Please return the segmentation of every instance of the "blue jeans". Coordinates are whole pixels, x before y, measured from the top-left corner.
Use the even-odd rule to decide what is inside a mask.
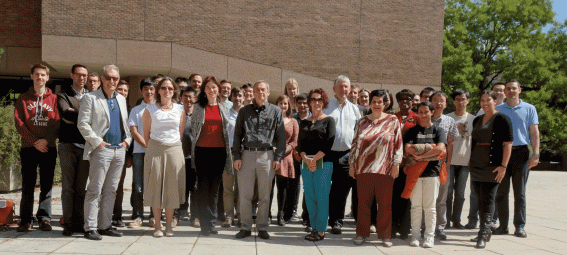
[[[21,220],[20,225],[32,223],[32,219],[34,203],[34,192],[37,179],[38,167],[39,166],[40,187],[39,204],[36,216],[39,222],[46,220],[50,221],[52,216],[51,211],[52,189],[57,153],[57,149],[54,147],[49,147],[48,152],[43,153],[32,147],[21,148],[20,155],[21,163],[22,185],[22,197],[20,207],[20,212]]]
[[[513,148],[506,173],[498,188],[498,192],[496,198],[496,204],[500,221],[500,227],[504,229],[508,229],[509,213],[509,199],[510,183],[512,183],[514,199],[514,216],[513,223],[516,228],[524,228],[526,221],[526,186],[529,174],[528,161],[531,155],[527,146]]]
[[[467,166],[455,165],[450,165],[449,183],[447,197],[447,219],[455,224],[461,222],[461,214],[465,199],[464,197],[466,184],[469,174],[469,169]],[[453,203],[453,193],[455,198]]]
[[[318,169],[313,172],[307,169],[301,169],[303,179],[306,204],[309,213],[310,223],[313,229],[322,232],[327,230],[329,211],[329,196],[331,188],[331,182],[333,170],[333,163],[324,161],[322,169]]]
[[[144,165],[144,159],[145,153],[134,153],[132,161],[132,169],[133,173],[132,178],[132,191],[131,195],[130,202],[133,208],[132,211],[132,219],[138,219],[136,218],[144,219],[143,212],[143,199]]]

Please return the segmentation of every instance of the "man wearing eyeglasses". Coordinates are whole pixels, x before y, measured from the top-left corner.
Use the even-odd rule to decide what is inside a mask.
[[[77,127],[78,116],[80,107],[80,100],[87,92],[85,86],[87,80],[88,72],[87,67],[81,64],[76,64],[72,66],[70,76],[73,81],[72,85],[61,90],[57,95],[57,105],[61,119],[60,131],[58,148],[61,165],[62,193],[61,197],[62,201],[63,217],[63,235],[70,236],[75,232],[83,232],[84,216],[84,206],[85,190],[89,173],[89,161],[83,159],[85,140],[79,131]]]
[[[122,237],[122,234],[111,227],[111,220],[117,189],[125,159],[126,151],[132,139],[128,125],[128,120],[126,99],[115,91],[120,79],[118,66],[108,65],[103,68],[102,83],[102,89],[85,95],[81,101],[78,119],[78,129],[86,140],[83,159],[90,161],[89,180],[84,204],[85,238],[92,240],[101,240],[103,235]]]

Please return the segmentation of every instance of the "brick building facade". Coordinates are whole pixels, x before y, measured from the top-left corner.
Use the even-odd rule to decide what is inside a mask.
[[[82,0],[49,1],[32,0],[28,1],[9,1],[0,5],[3,19],[0,23],[0,45],[6,52],[0,57],[0,75],[27,75],[30,64],[42,60],[54,68],[53,77],[67,77],[72,63],[82,63],[99,73],[102,66],[113,62],[121,68],[121,74],[135,84],[143,78],[160,72],[173,77],[197,72],[240,83],[253,82],[260,79],[267,80],[272,86],[272,94],[280,94],[287,79],[292,77],[299,81],[302,92],[314,87],[331,88],[333,79],[342,73],[350,77],[351,81],[369,89],[386,88],[393,92],[406,88],[418,91],[425,86],[439,87],[441,82],[442,44],[444,0],[313,1],[239,0],[226,1],[178,0],[161,1],[129,0],[90,1]]]

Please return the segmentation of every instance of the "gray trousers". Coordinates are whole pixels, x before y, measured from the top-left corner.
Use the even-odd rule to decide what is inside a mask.
[[[252,214],[252,201],[254,197],[254,187],[256,182],[258,189],[258,209],[256,221],[256,227],[258,231],[267,230],[269,223],[269,212],[270,198],[272,186],[272,182],[275,176],[275,171],[272,167],[273,155],[273,151],[248,151],[244,150],[242,154],[242,164],[241,169],[237,171],[239,195],[240,217],[242,224],[241,229],[250,231],[253,223]]]
[[[450,171],[447,171],[447,180],[444,185],[440,183],[438,196],[436,202],[436,230],[444,230],[447,223],[447,198],[449,186],[450,175]]]
[[[102,230],[107,229],[111,226],[111,222],[117,187],[120,180],[123,166],[125,162],[125,158],[126,148],[111,149],[102,147],[93,151],[90,156],[89,182],[87,189],[84,206],[84,215],[85,219],[84,230],[88,231],[100,229]]]
[[[59,143],[59,154],[61,169],[62,191],[61,196],[64,222],[67,227],[82,227],[84,224],[84,202],[87,182],[89,174],[89,163],[87,160],[83,160],[83,154],[84,150],[70,143]]]

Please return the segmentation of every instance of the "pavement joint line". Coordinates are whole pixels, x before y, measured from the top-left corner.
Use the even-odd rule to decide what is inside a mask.
[[[76,238],[73,239],[63,245],[57,249],[47,254],[52,254],[56,252],[58,250],[59,250],[67,245],[68,245],[78,239]]]
[[[145,236],[145,235],[148,230],[145,230],[147,231],[143,231],[145,232],[137,238],[137,239],[128,246],[126,248],[121,254],[123,254],[132,246],[136,243],[144,236]]]
[[[543,248],[535,247],[528,244],[530,243],[525,243],[514,241],[514,239],[509,239],[509,241],[513,243],[525,245],[536,249],[537,250],[541,250],[552,253],[556,254],[560,254],[562,253],[558,253],[553,251],[547,250]],[[556,239],[551,239],[554,240]]]

